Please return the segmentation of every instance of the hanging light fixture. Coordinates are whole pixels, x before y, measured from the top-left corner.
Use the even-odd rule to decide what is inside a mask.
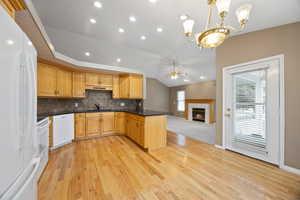
[[[206,48],[214,48],[222,44],[229,36],[233,32],[239,32],[243,30],[245,26],[249,19],[250,13],[253,5],[249,4],[245,5],[237,9],[236,12],[237,17],[240,24],[240,28],[236,29],[230,26],[225,26],[224,21],[229,11],[231,0],[208,0],[209,9],[208,12],[208,16],[205,30],[195,36],[196,40],[198,46]],[[184,32],[187,37],[193,37],[193,32],[194,20],[188,17],[183,23]],[[213,26],[211,24],[212,10],[215,5],[217,8],[220,19],[220,23]]]
[[[181,72],[176,71],[176,68],[175,61],[173,61],[173,69],[171,73],[170,74],[172,80],[174,80],[178,79],[181,74]]]

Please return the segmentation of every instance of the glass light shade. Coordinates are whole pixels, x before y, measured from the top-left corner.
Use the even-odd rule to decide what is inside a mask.
[[[171,79],[174,80],[178,78],[178,72],[171,72]]]
[[[231,0],[217,0],[216,3],[216,4],[218,11],[219,15],[221,15],[222,17],[222,14],[224,18],[225,16],[229,11]]]
[[[183,23],[184,31],[185,35],[190,37],[191,36],[192,36],[193,27],[195,22],[193,21],[195,20],[189,19],[187,21],[186,19]]]
[[[223,28],[214,28],[200,34],[197,40],[198,41],[198,45],[203,47],[206,48],[214,48],[218,46],[223,43],[225,39],[226,39],[230,32],[229,29]]]
[[[243,25],[243,24],[247,23],[248,20],[250,15],[251,10],[253,6],[251,4],[247,4],[242,6],[236,10],[236,13],[239,23]]]

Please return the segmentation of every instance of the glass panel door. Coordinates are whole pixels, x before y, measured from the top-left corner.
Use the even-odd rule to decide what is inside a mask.
[[[225,148],[249,156],[275,164],[279,164],[279,158],[280,152],[279,148],[280,144],[280,89],[280,63],[278,58],[267,60],[263,61],[237,65],[224,70],[224,111],[224,136]]]
[[[266,153],[266,140],[267,135],[266,126],[266,81],[267,73],[266,69],[244,72],[233,74],[232,78],[233,82],[233,93],[232,100],[233,104],[232,106],[233,110],[232,114],[233,120],[233,126],[234,134],[232,138],[232,144],[235,146],[255,150],[262,153]]]

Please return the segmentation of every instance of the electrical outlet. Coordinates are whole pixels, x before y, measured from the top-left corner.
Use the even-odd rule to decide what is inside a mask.
[[[122,101],[120,104],[121,107],[124,107],[125,105],[124,101],[123,103]]]
[[[78,107],[78,103],[76,101],[75,105],[76,109]]]

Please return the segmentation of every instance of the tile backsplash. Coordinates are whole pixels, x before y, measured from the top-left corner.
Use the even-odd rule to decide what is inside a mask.
[[[82,99],[58,99],[42,98],[38,98],[38,102],[37,109],[38,115],[41,115],[49,113],[71,112],[73,111],[96,110],[95,104],[99,104],[102,109],[131,110],[135,110],[138,104],[141,100],[116,99],[112,99],[112,91],[102,91],[86,90],[86,98]],[[77,108],[76,106],[77,103]]]

